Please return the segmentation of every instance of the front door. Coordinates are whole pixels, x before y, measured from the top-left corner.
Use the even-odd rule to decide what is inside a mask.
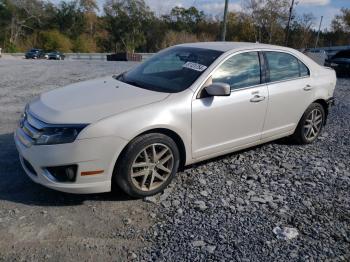
[[[231,96],[226,96],[206,97],[193,100],[192,109],[192,139],[193,157],[198,158],[228,152],[245,145],[251,144],[260,140],[263,127],[268,100],[268,95],[267,86],[261,82],[260,64],[258,52],[244,52],[232,56],[220,65],[211,75],[212,82],[223,82],[231,85]]]

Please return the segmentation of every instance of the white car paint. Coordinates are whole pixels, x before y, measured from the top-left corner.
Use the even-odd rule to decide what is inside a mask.
[[[224,53],[206,69],[199,78],[187,89],[178,93],[162,93],[139,88],[121,82],[109,77],[78,83],[43,94],[29,105],[29,114],[44,122],[52,124],[75,124],[88,123],[73,143],[56,145],[24,145],[21,127],[15,132],[15,142],[21,158],[30,162],[37,174],[35,177],[24,165],[25,172],[36,182],[57,190],[74,193],[93,193],[110,191],[113,170],[118,157],[129,141],[146,131],[157,129],[165,129],[176,133],[183,143],[185,151],[185,164],[187,165],[224,154],[293,134],[297,124],[306,108],[314,101],[321,99],[325,101],[333,96],[336,80],[334,71],[323,67],[301,53],[293,49],[278,46],[250,43],[209,42],[179,45],[183,46],[220,50]],[[310,69],[310,76],[272,83],[267,83],[232,91],[230,96],[199,98],[198,95],[216,69],[230,57],[246,51],[275,51],[289,53],[303,62]],[[43,167],[67,164],[78,164],[78,175],[76,183],[61,183],[53,180]],[[78,176],[82,171],[103,170],[103,173],[95,176]],[[265,98],[261,101],[253,104],[250,100],[257,94]],[[311,86],[311,90],[303,90],[307,86]]]
[[[131,85],[116,81],[112,76],[72,84],[62,88],[59,88],[43,94],[31,103],[30,108],[32,113],[44,122],[53,124],[60,123],[92,123],[104,118],[118,114],[124,111],[126,111],[165,99],[169,94],[145,90]]]

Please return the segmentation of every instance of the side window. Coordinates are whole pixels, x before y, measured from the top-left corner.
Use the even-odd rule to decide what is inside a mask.
[[[293,56],[292,55],[280,52],[265,52],[268,64],[270,76],[270,82],[278,81],[283,80],[295,78],[299,77],[299,64],[298,59],[297,59]]]
[[[305,65],[305,64],[298,60],[299,64],[300,72],[300,76],[302,77],[311,75],[310,74],[309,70]]]
[[[260,84],[260,64],[259,59],[258,52],[247,52],[232,56],[232,57],[227,60],[216,70],[212,76],[213,83],[217,82],[221,82],[229,84],[231,86],[231,90],[247,87]]]

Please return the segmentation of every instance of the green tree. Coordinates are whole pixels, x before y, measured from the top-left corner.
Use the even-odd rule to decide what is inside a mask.
[[[45,31],[40,33],[39,39],[40,45],[44,50],[51,51],[57,50],[63,52],[67,52],[71,51],[72,45],[70,39],[56,30],[53,30],[49,31]]]
[[[105,20],[105,29],[110,35],[110,43],[115,46],[115,50],[121,50],[130,52],[134,52],[135,49],[145,44],[146,39],[144,29],[144,25],[155,15],[150,10],[143,0],[109,0],[104,7],[104,11],[106,15]]]
[[[246,0],[246,9],[248,10],[248,14],[252,17],[252,22],[255,27],[255,41],[266,43],[270,43],[283,44],[284,38],[284,29],[288,19],[288,13],[290,5],[290,0]]]
[[[182,7],[174,7],[171,11],[169,15],[167,15],[163,16],[164,20],[168,23],[171,29],[177,31],[184,31],[189,32],[196,33],[197,25],[205,20],[205,16],[203,11],[200,11],[194,7],[191,7],[187,9]]]
[[[74,38],[80,35],[84,32],[85,28],[85,22],[84,13],[79,7],[79,2],[77,1],[66,2],[62,1],[56,9],[56,13],[54,16],[54,22],[57,26],[59,31],[67,35],[72,38]]]
[[[84,34],[77,37],[73,42],[72,52],[86,53],[90,53],[96,51],[96,44],[93,38],[86,34]]]
[[[331,37],[326,36],[327,40],[328,43],[329,41],[329,45],[349,45],[350,43],[350,9],[346,8],[342,8],[341,10],[341,14],[335,16],[331,23],[331,30],[330,35]]]

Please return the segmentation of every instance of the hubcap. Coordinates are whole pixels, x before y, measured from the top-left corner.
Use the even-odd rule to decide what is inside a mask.
[[[315,109],[311,111],[307,117],[304,124],[304,135],[306,139],[310,141],[315,139],[319,134],[321,130],[323,122],[323,117],[321,112],[319,109]]]
[[[139,190],[144,191],[150,191],[159,188],[162,184],[166,182],[172,172],[174,163],[174,157],[172,152],[169,147],[163,144],[158,143],[152,144],[144,148],[139,152],[134,161],[131,168],[131,178],[132,182]]]

